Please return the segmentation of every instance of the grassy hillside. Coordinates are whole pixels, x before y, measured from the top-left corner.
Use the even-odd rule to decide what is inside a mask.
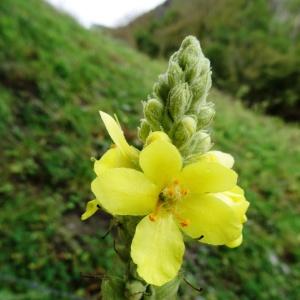
[[[299,79],[300,61],[299,57],[300,47],[300,25],[299,21],[300,7],[300,0],[277,1],[273,0],[216,0],[212,1],[200,0],[188,0],[184,2],[177,0],[169,0],[153,10],[139,17],[128,25],[115,31],[116,35],[125,39],[138,48],[153,57],[162,56],[167,57],[178,47],[185,36],[191,34],[195,35],[200,39],[206,54],[210,59],[214,68],[214,81],[219,87],[243,99],[248,105],[257,106],[272,114],[279,115],[290,120],[299,120],[300,114],[300,84]]]
[[[90,299],[98,293],[100,278],[89,278],[83,274],[98,274],[113,266],[114,253],[112,236],[101,238],[107,228],[107,216],[102,213],[83,224],[79,219],[87,200],[91,199],[90,182],[93,177],[91,156],[97,157],[110,145],[98,115],[98,109],[117,112],[129,141],[137,142],[135,137],[140,111],[140,100],[146,97],[155,78],[167,65],[163,62],[154,62],[101,33],[91,32],[82,28],[71,18],[58,12],[39,0],[1,0],[0,5],[0,169],[0,299]],[[205,289],[200,296],[187,285],[182,287],[181,299],[234,299],[300,299],[300,235],[299,203],[300,189],[300,130],[275,119],[257,115],[247,110],[238,102],[215,90],[211,95],[217,106],[217,115],[214,130],[216,148],[233,153],[236,158],[236,167],[240,174],[240,183],[246,190],[250,202],[249,219],[245,231],[245,242],[240,248],[233,250],[195,245],[191,245],[187,255],[187,278],[195,285]]]

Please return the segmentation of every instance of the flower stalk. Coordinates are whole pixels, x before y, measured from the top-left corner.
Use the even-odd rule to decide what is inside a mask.
[[[166,73],[162,74],[158,77],[158,81],[154,84],[152,93],[148,96],[148,100],[144,102],[144,117],[141,121],[138,132],[140,138],[144,143],[150,133],[157,130],[165,132],[171,139],[173,144],[179,149],[185,160],[189,161],[194,160],[200,155],[208,151],[212,145],[208,129],[215,113],[214,107],[213,103],[207,101],[208,93],[211,87],[211,76],[210,61],[204,56],[198,40],[192,36],[188,36],[182,43],[180,49],[171,56]]]

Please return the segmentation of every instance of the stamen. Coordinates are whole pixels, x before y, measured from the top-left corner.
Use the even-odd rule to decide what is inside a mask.
[[[187,189],[182,189],[181,192],[182,195],[185,196],[187,195],[188,191]]]
[[[172,212],[175,217],[179,222],[179,224],[183,227],[185,227],[189,226],[190,222],[188,219],[184,219],[174,210],[172,210]]]
[[[149,217],[150,221],[155,222],[157,220],[157,216],[161,207],[162,205],[163,207],[163,203],[162,203],[158,201],[158,202],[153,213],[149,214]]]
[[[171,188],[169,188],[167,193],[168,193],[169,196],[172,197],[174,196],[174,190]]]
[[[183,227],[187,227],[189,224],[190,223],[189,220],[184,220],[180,222],[180,225]]]
[[[150,214],[149,217],[150,221],[155,222],[156,220],[156,216],[152,214]]]

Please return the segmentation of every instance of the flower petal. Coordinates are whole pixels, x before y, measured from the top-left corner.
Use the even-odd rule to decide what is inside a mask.
[[[94,180],[91,185],[92,191],[105,209],[112,214],[121,215],[145,215],[154,210],[157,200],[159,191],[155,185],[145,177],[143,173],[132,169],[124,168],[116,168],[108,170]]]
[[[136,158],[137,156],[137,152],[135,148],[130,146],[127,142],[126,140],[123,132],[119,125],[111,116],[104,112],[100,111],[100,115],[103,122],[110,136],[114,143],[115,143],[122,153],[124,155],[130,158]]]
[[[137,226],[131,247],[131,255],[133,260],[137,265],[137,272],[147,283],[160,286],[173,279],[177,274],[180,268],[184,251],[184,245],[182,235],[171,214],[161,213],[155,221],[150,221],[149,216],[144,217]]]
[[[180,154],[176,147],[170,143],[162,140],[158,140],[153,142],[142,150],[139,157],[140,165],[145,174],[148,178],[154,182],[161,188],[168,184],[170,181],[178,175],[182,167],[182,159]]]
[[[81,216],[81,220],[84,221],[92,216],[99,208],[99,203],[97,199],[95,199],[90,201],[89,201],[86,206],[86,210]]]
[[[154,142],[155,141],[161,140],[171,143],[171,141],[169,137],[165,132],[161,131],[153,131],[155,132],[151,132],[148,137],[147,136],[146,143],[144,144],[148,145]]]
[[[123,155],[119,148],[115,147],[110,149],[104,153],[104,154],[100,159],[95,161],[94,166],[94,170],[98,177],[99,176],[105,171],[112,168],[119,168],[123,167],[128,168],[132,168],[136,167],[132,160],[128,159],[128,157]]]
[[[231,205],[221,199],[214,194],[208,194],[204,195],[193,196],[193,195],[188,196],[178,203],[176,209],[178,215],[187,221],[188,226],[183,227],[183,231],[193,238],[198,239],[202,242],[214,245],[223,245],[231,242],[239,237],[241,233],[242,227],[240,220]]]
[[[219,151],[210,151],[200,156],[199,159],[200,161],[215,162],[219,163],[228,168],[232,168],[234,164],[234,159],[230,154]]]
[[[230,248],[234,248],[240,246],[243,240],[243,235],[241,234],[238,238],[226,244],[226,246]]]
[[[229,191],[228,191],[221,193],[217,193],[216,195],[220,198],[221,198],[232,206],[241,221],[241,223],[244,223],[247,219],[245,214],[249,206],[249,202],[245,199],[244,195],[244,191],[239,186],[235,186],[234,188]]]
[[[186,166],[180,175],[179,180],[185,187],[189,189],[191,193],[223,192],[224,191],[229,190],[235,186],[237,181],[237,174],[233,170],[229,169],[218,163],[212,162],[201,161]]]

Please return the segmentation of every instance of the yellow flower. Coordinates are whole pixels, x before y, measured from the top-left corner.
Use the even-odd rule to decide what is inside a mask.
[[[109,164],[104,158],[107,152],[100,161],[99,165],[106,161],[105,168],[101,168],[91,186],[93,192],[103,208],[113,215],[145,216],[137,226],[131,247],[131,255],[133,260],[137,265],[138,274],[149,284],[160,286],[173,279],[177,274],[180,268],[184,251],[183,232],[194,239],[204,243],[215,245],[226,245],[230,247],[237,247],[242,241],[242,223],[246,220],[245,215],[248,205],[242,190],[237,185],[237,175],[231,168],[233,164],[233,158],[227,154],[220,152],[209,152],[204,155],[195,163],[183,167],[181,156],[177,148],[164,138],[159,138],[160,134],[156,134],[154,139],[139,153],[138,162],[130,166],[125,164],[130,156],[122,150],[122,159],[117,162],[112,160]],[[116,143],[116,131],[122,130],[114,125],[106,123],[109,132],[118,148],[123,147],[129,149],[125,143]]]

